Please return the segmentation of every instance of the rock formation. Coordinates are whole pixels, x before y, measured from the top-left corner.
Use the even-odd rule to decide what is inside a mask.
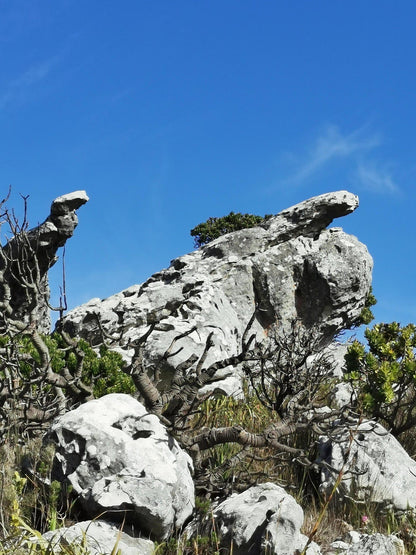
[[[328,493],[332,490],[339,473],[344,466],[345,474],[338,492],[361,501],[373,502],[381,504],[385,507],[397,511],[404,511],[416,508],[416,463],[406,452],[397,440],[382,426],[371,421],[367,421],[360,424],[355,432],[347,428],[330,438],[321,437],[320,452],[321,459],[327,464],[322,469],[322,490]],[[353,441],[350,447],[351,433],[353,434]],[[345,465],[345,458],[348,451],[348,459]]]
[[[360,533],[352,530],[343,540],[333,542],[330,547],[330,551],[326,552],[326,555],[405,555],[405,548],[402,540],[393,535],[384,535],[379,533],[371,534]]]
[[[0,258],[0,297],[9,299],[12,312],[7,318],[19,321],[26,321],[30,312],[34,316],[40,330],[48,333],[50,329],[49,306],[48,308],[49,293],[47,273],[57,260],[56,253],[73,234],[78,222],[76,210],[89,200],[85,191],[76,191],[59,197],[53,201],[48,218],[37,227],[26,232],[23,239],[21,234],[12,238],[1,250],[2,254]],[[24,283],[25,279],[29,283],[33,283],[36,287],[36,295],[32,294]],[[0,326],[4,326],[3,318],[0,319]]]
[[[234,494],[216,507],[213,512],[213,518],[221,544],[224,548],[233,546],[232,552],[236,555],[267,553],[278,555],[291,555],[303,549],[307,541],[306,537],[299,532],[303,522],[303,510],[293,497],[278,485],[271,483],[264,483],[253,487],[240,494]],[[316,544],[312,543],[306,551],[306,555],[318,555],[322,552]]]
[[[257,309],[253,330],[260,342],[265,339],[269,326],[276,324],[283,330],[295,319],[300,319],[307,328],[317,327],[321,330],[323,344],[330,342],[336,333],[353,325],[363,308],[371,283],[372,260],[365,246],[354,237],[346,234],[339,228],[325,229],[333,219],[351,213],[358,205],[358,198],[345,190],[315,197],[286,210],[266,221],[263,226],[237,231],[221,237],[194,252],[173,260],[170,267],[154,275],[142,285],[136,285],[104,300],[94,299],[70,312],[66,317],[64,327],[71,335],[84,337],[94,344],[102,342],[98,318],[105,332],[122,337],[117,345],[127,358],[130,353],[128,343],[144,333],[152,322],[158,321],[160,331],[155,330],[145,345],[145,358],[149,364],[157,363],[159,371],[170,371],[192,355],[202,353],[208,334],[213,331],[215,346],[209,351],[207,363],[239,353],[243,334],[253,312]],[[193,328],[192,332],[178,342],[175,356],[165,359],[161,368],[160,359],[174,338]]]
[[[158,324],[145,342],[141,360],[145,370],[154,368],[168,379],[175,368],[192,356],[201,357],[210,333],[214,332],[213,347],[209,350],[205,365],[239,353],[248,322],[255,315],[251,329],[259,342],[267,342],[270,328],[275,327],[284,332],[298,319],[308,331],[320,333],[322,349],[329,349],[334,360],[333,375],[342,375],[342,359],[345,349],[330,343],[337,333],[354,325],[358,320],[370,289],[372,260],[365,246],[339,228],[326,228],[335,218],[350,214],[358,205],[358,198],[345,190],[315,197],[283,211],[257,227],[228,234],[189,254],[173,260],[170,267],[154,275],[143,284],[133,286],[104,300],[94,299],[69,313],[63,323],[65,331],[99,345],[105,336],[115,338],[114,346],[128,361],[132,356],[132,343],[147,332],[152,324]],[[194,514],[195,501],[191,459],[156,416],[130,395],[110,394],[82,405],[58,418],[54,423],[49,435],[56,445],[52,479],[71,484],[88,518],[126,519],[126,531],[133,537],[122,535],[125,552],[150,553],[153,545],[148,539],[136,544],[136,535],[161,541],[180,536],[181,529],[193,515],[193,523],[202,524],[201,517]],[[304,548],[307,540],[300,532],[303,521],[303,510],[290,495],[277,485],[267,482],[213,504],[209,520],[214,520],[219,541],[225,549],[231,545],[235,554],[266,552],[287,555]],[[396,508],[416,507],[413,497],[413,483],[407,474],[416,474],[416,470],[395,443],[376,429],[358,430],[351,456],[355,456],[362,497],[380,500],[374,485],[392,489],[390,504]],[[42,286],[47,290],[47,271],[54,264],[57,250],[72,234],[77,223],[75,210],[89,199],[80,191],[54,200],[49,218],[40,226],[28,234],[41,274]],[[323,489],[332,487],[343,462],[350,435],[348,429],[333,443],[323,438],[320,462],[324,462]],[[64,532],[70,541],[85,531],[88,537],[112,548],[117,534],[115,524],[95,521],[77,524]],[[13,274],[0,267],[0,278],[7,277],[13,294],[13,310],[16,318],[26,318],[29,310]],[[369,545],[396,545],[387,537],[360,537],[337,546],[346,553],[358,553]],[[347,405],[354,392],[345,388],[332,393],[339,406]],[[230,368],[229,392],[237,388],[236,368]],[[11,260],[17,260],[13,240],[5,248]],[[319,555],[321,549],[312,542],[307,551],[308,555]],[[38,319],[45,318],[46,306],[37,306]],[[181,334],[169,358],[162,356]],[[383,465],[384,459],[397,462],[392,471]],[[319,406],[319,410],[331,412],[332,408]],[[351,493],[347,477],[344,487]]]
[[[89,517],[95,517],[102,513],[108,518],[123,518],[125,512],[127,522],[135,525],[136,531],[146,533],[159,540],[167,538],[170,534],[179,529],[192,513],[195,504],[191,459],[168,433],[155,415],[148,414],[145,408],[130,395],[111,394],[96,400],[91,401],[57,419],[53,425],[50,438],[57,444],[53,473],[54,478],[60,481],[69,481]]]

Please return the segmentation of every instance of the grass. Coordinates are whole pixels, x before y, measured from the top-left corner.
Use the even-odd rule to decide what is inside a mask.
[[[256,451],[256,457],[251,459],[250,463],[238,461],[232,471],[234,475],[249,474],[258,478],[257,482],[272,481],[286,485],[286,489],[304,509],[305,518],[302,533],[314,540],[325,551],[334,540],[342,538],[350,529],[367,533],[394,534],[405,542],[406,555],[416,555],[416,514],[409,513],[402,515],[398,515],[391,511],[387,511],[377,504],[365,504],[346,499],[342,500],[334,493],[332,499],[325,498],[320,494],[316,478],[310,470],[292,465],[284,467],[274,458],[270,450],[265,449]],[[252,433],[260,432],[272,422],[273,417],[268,410],[264,408],[255,396],[248,395],[244,401],[226,397],[206,401],[203,406],[204,416],[204,425],[216,427],[240,425]],[[226,465],[226,461],[233,457],[241,450],[241,446],[228,444],[212,448],[208,455],[211,467],[220,469]],[[192,555],[214,553],[215,551],[199,551],[197,544],[192,549],[189,545],[185,548],[181,546],[179,551],[162,551],[163,555],[183,554]],[[416,446],[416,435],[409,433],[406,437],[408,445]],[[222,553],[229,553],[230,549],[223,548]],[[338,482],[342,481],[342,472]],[[211,549],[217,548],[211,544]]]
[[[255,452],[244,451],[241,458],[236,457],[242,450],[240,445],[224,444],[209,450],[205,456],[210,469],[220,474],[230,486],[235,485],[241,479],[251,479],[253,483],[272,481],[284,485],[304,509],[305,517],[302,532],[318,543],[324,549],[351,529],[369,533],[395,534],[404,541],[407,555],[416,555],[416,517],[410,513],[399,516],[374,504],[358,504],[350,500],[324,499],[319,492],[316,477],[308,469],[291,464],[283,466],[270,449],[262,449]],[[9,443],[0,448],[0,546],[0,555],[29,554],[53,555],[58,552],[56,546],[41,539],[41,533],[73,523],[71,500],[62,495],[58,486],[47,486],[54,452],[52,448],[45,449],[39,439],[33,439],[23,443],[12,438]],[[272,422],[274,417],[255,397],[248,392],[246,400],[221,397],[205,401],[200,415],[195,417],[195,424],[216,427],[240,425],[252,433],[260,432]],[[212,517],[210,500],[202,496],[196,502],[198,514],[209,524],[193,537],[188,539],[179,536],[157,544],[154,555],[224,555],[232,553],[232,546],[221,546]],[[60,551],[65,555],[89,555],[84,537]],[[29,468],[36,470],[36,476],[25,476],[21,468]],[[409,445],[416,445],[415,438],[410,433],[406,438]],[[234,459],[234,464],[228,465],[229,459]],[[300,438],[299,442],[311,439]]]

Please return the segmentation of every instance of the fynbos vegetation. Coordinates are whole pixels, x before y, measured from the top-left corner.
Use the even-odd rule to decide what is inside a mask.
[[[54,419],[87,402],[110,393],[126,393],[141,401],[147,412],[161,422],[169,434],[192,457],[197,500],[195,513],[196,533],[160,541],[156,553],[226,553],[234,547],[222,545],[211,504],[234,492],[243,492],[252,485],[270,481],[287,486],[300,503],[306,500],[309,507],[305,528],[310,538],[302,553],[314,538],[323,545],[329,541],[323,530],[338,500],[341,514],[355,527],[363,526],[355,504],[337,495],[341,482],[351,470],[347,463],[362,422],[368,417],[385,424],[398,438],[415,426],[416,331],[414,325],[379,324],[365,332],[368,348],[354,340],[346,357],[346,374],[342,378],[328,348],[328,334],[322,334],[321,321],[312,326],[306,317],[279,323],[271,307],[258,302],[247,317],[236,354],[212,359],[218,337],[211,331],[202,346],[168,372],[160,373],[183,349],[183,341],[198,330],[195,324],[174,333],[172,341],[159,357],[147,358],[145,348],[155,335],[173,330],[168,317],[184,308],[180,303],[147,313],[147,321],[139,324],[146,330],[123,344],[130,355],[121,356],[119,346],[133,324],[120,314],[118,334],[110,333],[98,312],[92,316],[97,332],[93,347],[87,340],[72,336],[65,328],[63,318],[66,304],[64,284],[61,293],[60,316],[54,333],[45,333],[42,307],[49,305],[47,273],[56,256],[41,254],[42,229],[29,230],[26,212],[22,224],[7,207],[5,198],[0,207],[1,228],[6,240],[0,247],[0,417],[0,522],[3,553],[54,553],[59,548],[41,534],[57,528],[82,511],[71,489],[52,479],[53,447],[41,442]],[[344,462],[326,499],[319,489],[319,472],[332,469],[317,451],[322,437],[335,442],[344,429],[350,434]],[[232,213],[224,218],[213,218],[191,230],[198,247],[227,232],[257,225],[267,218]],[[239,397],[228,397],[215,389],[222,371],[233,368],[243,383]],[[374,298],[367,288],[367,302],[362,304],[361,320],[351,319],[350,326],[371,321]],[[342,404],[331,396],[335,386],[344,380],[351,384],[350,398]],[[61,547],[63,553],[88,554],[85,536],[77,541]],[[316,266],[304,265],[303,281],[309,274],[327,296]],[[61,217],[73,212],[73,197],[67,204],[63,196],[54,209]],[[304,309],[313,286],[303,284],[297,299]],[[390,518],[386,514],[377,518],[380,526]],[[333,528],[339,530],[339,517],[333,515]],[[403,522],[396,529],[405,538]],[[128,510],[123,518],[130,525]],[[377,510],[368,505],[366,513]],[[116,540],[112,553],[118,553]]]

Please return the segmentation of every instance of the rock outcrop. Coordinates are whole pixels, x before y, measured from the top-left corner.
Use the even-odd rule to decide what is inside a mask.
[[[80,500],[86,513],[91,518],[105,512],[105,518],[122,519],[126,516],[126,522],[134,524],[135,529],[158,540],[163,540],[180,528],[192,513],[194,506],[194,487],[192,479],[192,461],[167,432],[156,416],[149,414],[143,406],[129,395],[119,394],[110,394],[99,399],[88,402],[58,418],[53,424],[50,438],[57,444],[52,477],[60,481],[69,481]]]
[[[240,352],[243,332],[257,306],[256,318],[252,329],[259,341],[265,340],[269,326],[276,324],[283,330],[295,319],[300,319],[307,328],[319,327],[323,344],[329,343],[337,332],[354,325],[363,307],[371,284],[372,260],[365,246],[354,237],[346,234],[339,228],[325,229],[333,219],[351,213],[358,205],[358,198],[345,190],[315,197],[286,210],[266,221],[262,226],[234,232],[219,238],[196,251],[172,261],[170,267],[153,276],[143,284],[133,286],[104,300],[94,299],[70,312],[66,317],[64,327],[72,336],[82,336],[97,345],[101,340],[99,318],[104,331],[116,336],[123,334],[119,345],[126,358],[130,355],[129,342],[143,334],[154,320],[161,323],[149,338],[145,347],[145,358],[149,364],[156,363],[159,371],[170,371],[192,355],[202,353],[208,334],[213,331],[215,345],[208,353],[207,363],[219,360]],[[194,331],[178,342],[175,354],[161,363],[160,359],[174,338],[194,327]]]
[[[23,241],[21,236],[13,238],[2,248],[4,256],[0,257],[0,296],[10,298],[9,302],[13,312],[7,317],[19,321],[26,321],[29,313],[34,314],[41,332],[49,333],[51,325],[48,306],[49,292],[47,273],[57,260],[56,253],[73,234],[78,222],[76,210],[89,200],[85,191],[76,191],[59,197],[53,201],[48,218],[37,227],[27,231]],[[25,280],[29,282],[36,280],[36,297],[24,284]],[[5,324],[0,318],[0,327]]]
[[[265,553],[280,555],[292,555],[306,546],[307,538],[300,531],[304,517],[302,509],[291,495],[285,492],[283,488],[272,483],[265,483],[252,487],[240,494],[234,494],[214,508],[213,517],[220,543],[225,548],[229,548],[232,544],[232,552],[236,555],[243,555]],[[307,555],[317,555],[321,553],[317,545],[313,543],[307,549]]]
[[[356,430],[346,429],[330,439],[323,437],[320,444],[320,452],[321,460],[328,464],[323,467],[321,476],[322,490],[328,493],[332,490],[339,472],[344,468],[345,473],[339,489],[339,494],[348,496],[361,501],[379,503],[388,508],[398,511],[404,511],[416,508],[416,463],[407,453],[396,439],[384,428],[379,424],[369,421],[361,423]],[[348,452],[348,459],[344,467],[345,456]],[[351,445],[351,432],[353,436]]]

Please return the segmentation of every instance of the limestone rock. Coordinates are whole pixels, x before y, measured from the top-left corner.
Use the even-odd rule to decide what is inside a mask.
[[[416,463],[406,452],[397,440],[379,424],[368,421],[361,424],[354,435],[344,477],[338,493],[350,495],[355,499],[381,503],[390,508],[403,511],[416,508]],[[330,439],[322,437],[320,441],[320,457],[335,470],[331,471],[328,467],[323,467],[321,478],[321,489],[328,492],[332,489],[338,474],[344,463],[344,455],[347,451],[350,441],[350,434],[347,429]]]
[[[327,555],[405,555],[404,545],[402,540],[393,535],[387,536],[379,533],[369,534],[359,533],[354,531],[349,533],[347,538],[343,541],[339,541],[333,542]]]
[[[48,277],[47,273],[57,260],[56,253],[73,234],[78,222],[76,210],[89,200],[85,191],[76,191],[56,198],[52,204],[50,214],[43,223],[27,232],[27,238],[32,252],[26,253],[27,261],[27,268],[21,262],[21,248],[15,239],[11,239],[4,247],[4,251],[7,257],[13,261],[4,270],[4,278],[10,288],[11,299],[10,303],[13,310],[12,318],[21,321],[27,320],[29,311],[35,313],[39,324],[39,330],[49,334],[50,328],[49,308],[46,303],[49,299]],[[37,274],[40,293],[37,306],[29,306],[24,287],[22,287],[21,279],[16,279],[16,275],[23,278]],[[4,295],[4,287],[0,282],[0,293]],[[2,323],[0,318],[0,327]]]
[[[62,539],[69,544],[82,541],[85,536],[86,539],[86,547],[90,555],[95,555],[110,554],[118,541],[117,548],[122,555],[153,555],[155,547],[154,543],[150,540],[142,538],[135,538],[120,530],[120,526],[100,520],[78,522],[74,525],[67,528],[62,528],[43,534],[43,538],[53,545],[53,553],[68,552],[65,548],[61,550],[59,545]]]
[[[88,402],[58,418],[52,426],[51,438],[57,445],[53,471],[54,479],[68,480],[79,497],[87,514],[92,518],[105,511],[106,518],[123,518],[125,513],[127,522],[133,523],[137,529],[159,540],[164,539],[181,526],[192,513],[194,506],[194,487],[192,479],[192,460],[168,434],[156,416],[149,414],[143,406],[129,395],[121,394],[110,394],[99,399]]]
[[[345,191],[338,191],[317,196],[302,202],[279,213],[276,217],[268,219],[263,225],[264,228],[272,231],[273,233],[281,238],[292,238],[299,235],[308,236],[316,236],[336,218],[341,217],[353,212],[359,206],[359,200],[357,196]]]
[[[237,231],[221,237],[194,252],[173,260],[170,267],[154,275],[142,285],[135,285],[104,300],[94,299],[70,312],[66,317],[64,327],[72,335],[82,336],[94,344],[100,343],[101,337],[97,317],[101,320],[103,329],[115,336],[124,331],[119,347],[128,360],[131,353],[128,344],[146,331],[154,320],[162,322],[163,330],[153,332],[145,346],[145,358],[149,364],[158,364],[158,371],[170,371],[193,354],[202,354],[208,334],[213,331],[215,346],[209,352],[206,364],[237,354],[240,350],[242,335],[257,305],[259,309],[252,330],[260,341],[266,340],[268,327],[276,323],[285,330],[295,318],[300,319],[307,328],[318,327],[322,333],[323,343],[329,343],[337,332],[351,326],[357,319],[364,305],[371,283],[372,260],[365,246],[354,237],[346,234],[339,228],[324,229],[333,219],[351,212],[358,206],[358,198],[345,190],[316,197],[286,210],[268,220],[263,226]],[[176,354],[160,364],[161,357],[176,336],[194,327],[195,331],[180,340],[177,344]],[[234,374],[234,369],[228,368],[228,374]]]
[[[221,503],[214,509],[213,516],[217,533],[223,546],[229,548],[232,544],[234,555],[241,555],[256,554],[265,552],[278,555],[293,555],[297,549],[301,551],[305,546],[307,538],[299,532],[303,522],[303,511],[292,496],[286,493],[284,489],[272,483],[264,483],[250,488],[243,493],[233,495]],[[317,555],[321,553],[317,545],[312,542],[307,551],[307,555]]]

